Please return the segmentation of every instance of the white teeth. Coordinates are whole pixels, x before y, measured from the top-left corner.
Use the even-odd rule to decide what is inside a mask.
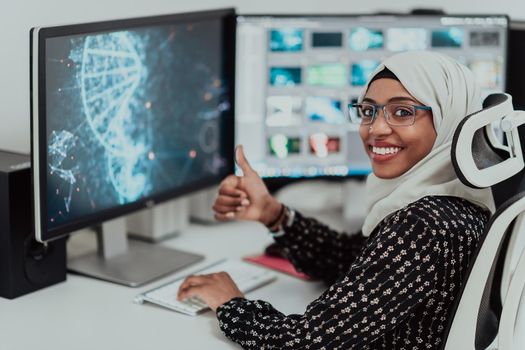
[[[394,154],[400,151],[402,149],[398,147],[374,147],[373,145],[372,150],[372,152],[376,154],[382,155],[389,154]]]

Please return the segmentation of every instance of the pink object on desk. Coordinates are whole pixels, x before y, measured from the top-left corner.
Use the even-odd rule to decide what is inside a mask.
[[[253,263],[264,266],[277,271],[282,272],[301,279],[307,280],[311,280],[311,278],[303,273],[297,271],[291,263],[286,259],[278,257],[274,257],[262,254],[264,255],[249,256],[244,258],[244,260]]]

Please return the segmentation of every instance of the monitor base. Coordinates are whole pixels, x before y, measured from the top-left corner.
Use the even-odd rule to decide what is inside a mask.
[[[203,256],[191,253],[142,242],[133,241],[129,240],[128,251],[122,254],[106,259],[103,258],[95,252],[89,254],[74,258],[68,261],[68,270],[75,273],[132,287],[138,287],[159,278],[197,262],[203,259]]]
[[[97,230],[97,250],[68,259],[68,271],[75,273],[132,287],[138,287],[202,260],[203,256],[154,244],[131,240],[128,240],[126,232],[126,222],[124,218],[119,218],[103,223]]]

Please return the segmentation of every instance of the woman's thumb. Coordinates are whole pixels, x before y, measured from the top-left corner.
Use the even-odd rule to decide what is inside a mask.
[[[245,176],[256,172],[255,171],[249,164],[244,154],[243,147],[242,145],[238,145],[235,150],[235,159],[236,163],[240,168]]]

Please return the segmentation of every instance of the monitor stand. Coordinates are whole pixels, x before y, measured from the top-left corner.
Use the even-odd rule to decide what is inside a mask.
[[[126,228],[126,222],[124,218],[120,218],[103,223],[97,231],[97,251],[73,258],[68,260],[68,270],[75,273],[132,287],[137,287],[169,274],[175,271],[202,260],[203,256],[166,247],[127,239]]]
[[[189,196],[190,214],[190,220],[191,220],[200,224],[205,224],[209,225],[218,224],[221,223],[215,219],[213,210],[212,209],[219,190],[219,186],[215,186],[210,188],[204,189]]]

